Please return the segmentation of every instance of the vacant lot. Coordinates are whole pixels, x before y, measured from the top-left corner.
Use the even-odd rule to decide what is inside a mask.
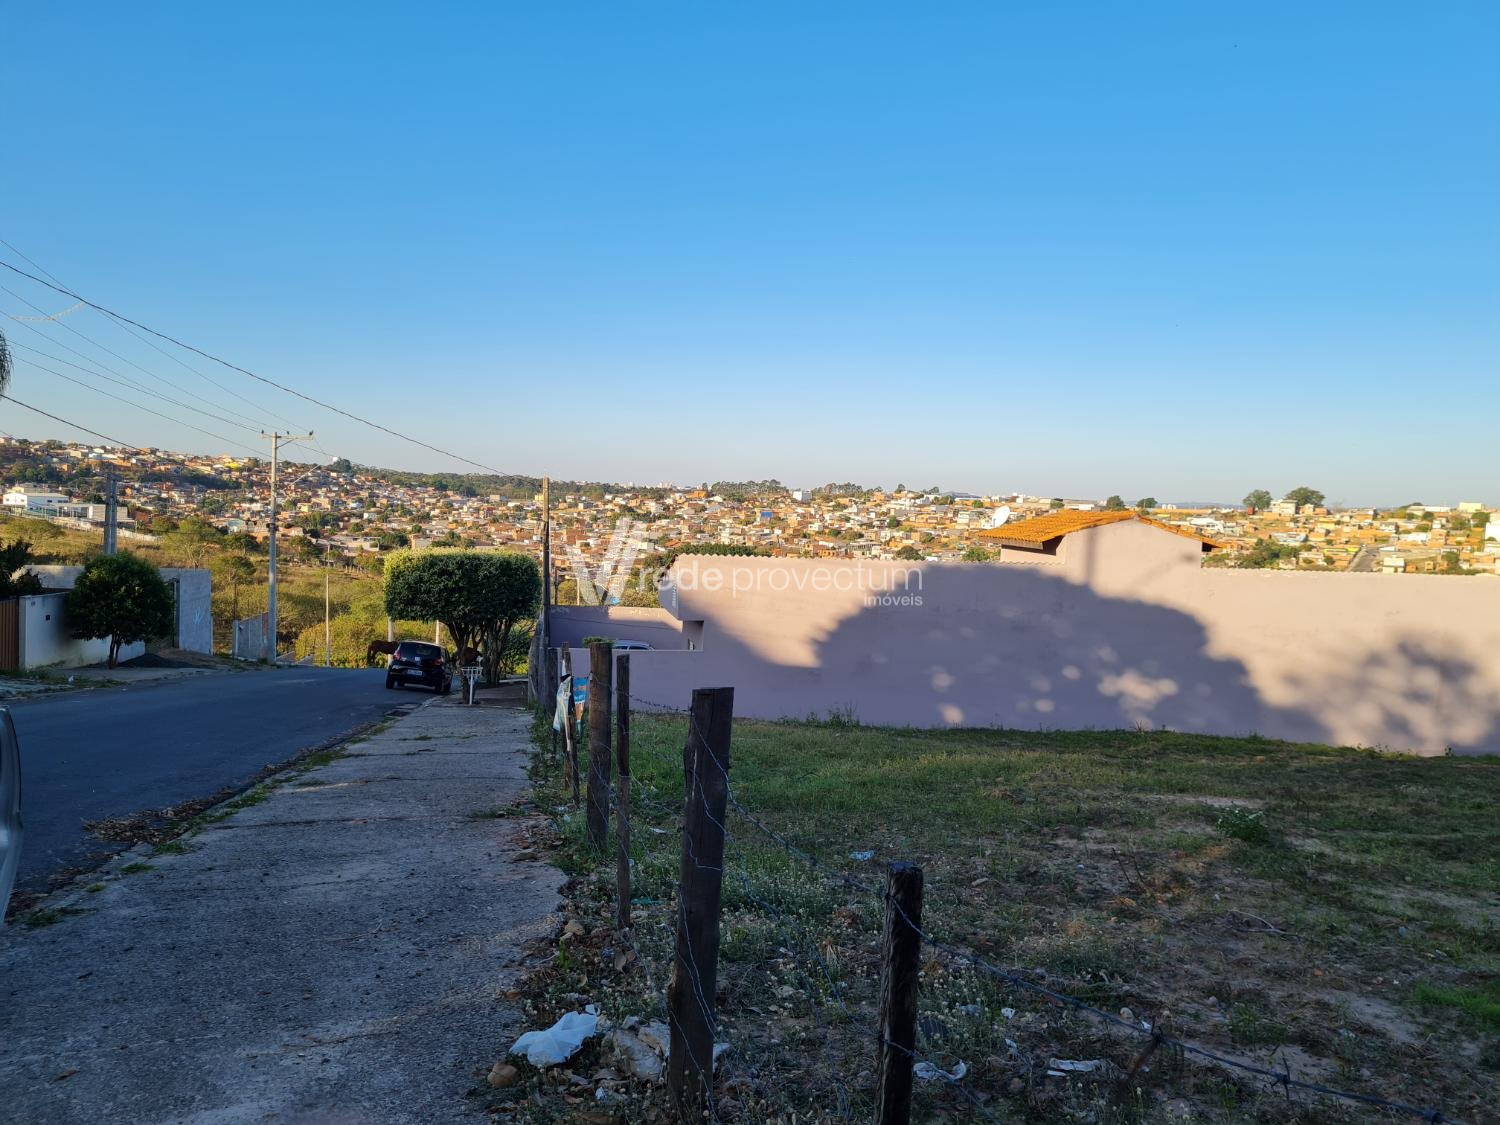
[[[1027,979],[1229,1056],[1311,1081],[1430,1107],[1467,1122],[1500,1118],[1500,759],[1408,759],[1349,749],[1151,733],[926,732],[737,721],[731,781],[744,810],[841,873],[876,889],[888,860],[916,861],[928,876],[924,924],[936,939],[979,954]],[[720,1014],[730,1050],[721,1068],[718,1113],[724,1120],[870,1120],[880,898],[810,868],[739,813],[731,813],[725,872]],[[1263,1121],[1403,1120],[1399,1115],[1293,1091],[1162,1049],[1121,1082],[1143,1042],[996,977],[947,952],[930,950],[923,967],[919,1053],[947,1070],[966,1064],[961,1090],[938,1080],[918,1083],[918,1120]],[[529,985],[539,1024],[590,1000],[612,1017],[661,1018],[677,867],[685,719],[636,717],[634,745],[636,938],[643,967],[608,926],[613,864],[582,845],[579,815],[558,815],[558,848],[573,872],[572,906],[586,933],[564,937],[557,957]],[[662,1097],[642,1082],[609,1083],[611,1059],[593,1045],[573,1062],[578,1080],[527,1072],[520,1087],[482,1094],[495,1111],[517,1119],[564,1119],[604,1084],[621,1120],[652,1120]],[[538,765],[543,807],[568,808],[554,757],[544,749]],[[1048,1075],[1051,1059],[1106,1062],[1085,1075]]]

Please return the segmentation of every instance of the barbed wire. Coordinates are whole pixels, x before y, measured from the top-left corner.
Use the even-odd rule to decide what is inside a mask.
[[[869,885],[832,866],[792,842],[747,809],[735,793],[726,768],[711,751],[706,755],[723,774],[727,800],[739,815],[794,859],[840,884],[876,896],[893,907],[924,944],[1019,989],[1050,1000],[1157,1045],[1162,1045],[1237,1071],[1272,1081],[1289,1096],[1294,1089],[1405,1114],[1436,1125],[1463,1125],[1459,1120],[1441,1111],[1375,1095],[1362,1094],[1292,1077],[1289,1067],[1281,1071],[1236,1059],[1160,1031],[1155,1024],[1145,1028],[1078,998],[1040,984],[996,964],[973,951],[936,939],[883,890]],[[707,748],[711,745],[689,710],[632,695],[631,706],[639,703],[653,712],[687,717],[691,733]]]

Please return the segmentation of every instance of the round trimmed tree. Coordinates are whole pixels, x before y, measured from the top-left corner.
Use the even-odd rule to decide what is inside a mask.
[[[73,636],[86,639],[109,639],[108,667],[116,667],[120,646],[171,634],[173,626],[173,595],[170,587],[151,563],[127,551],[112,555],[95,557],[87,563],[66,600],[67,624]]]

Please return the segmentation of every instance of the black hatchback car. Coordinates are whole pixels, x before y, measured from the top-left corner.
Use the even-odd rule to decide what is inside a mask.
[[[451,691],[453,675],[451,664],[443,648],[436,644],[411,641],[404,641],[399,644],[391,658],[386,677],[386,689],[409,685],[429,687],[438,693],[447,694]]]

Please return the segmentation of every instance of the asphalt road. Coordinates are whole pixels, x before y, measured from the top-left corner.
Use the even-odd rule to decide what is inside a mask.
[[[382,716],[394,706],[426,698],[422,691],[391,692],[384,689],[383,672],[290,667],[273,670],[213,673],[169,681],[59,694],[9,704],[22,749],[24,839],[17,888],[41,888],[51,875],[102,860],[115,848],[84,832],[83,822],[159,808],[249,783],[260,770]]]

